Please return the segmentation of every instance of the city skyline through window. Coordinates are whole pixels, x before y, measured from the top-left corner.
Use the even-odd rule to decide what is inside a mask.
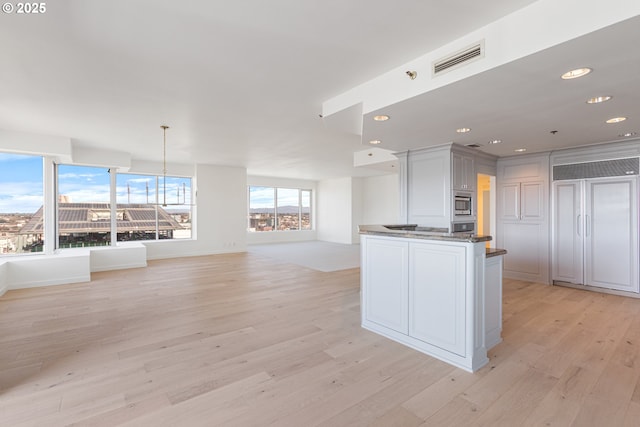
[[[0,153],[0,254],[15,254],[35,252],[42,252],[44,243],[44,224],[32,224],[33,216],[42,211],[44,200],[43,157],[8,153]]]
[[[279,188],[259,186],[248,186],[249,198],[248,229],[251,232],[311,230],[311,190],[306,190],[290,188]]]

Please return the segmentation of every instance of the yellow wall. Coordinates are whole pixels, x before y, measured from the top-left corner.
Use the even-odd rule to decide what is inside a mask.
[[[489,230],[483,230],[484,218],[484,203],[490,203],[490,200],[484,200],[484,192],[490,190],[490,176],[486,175],[478,174],[477,177],[477,233],[480,234],[488,234]]]

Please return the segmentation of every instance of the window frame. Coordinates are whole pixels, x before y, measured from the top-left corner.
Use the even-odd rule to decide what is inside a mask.
[[[53,212],[52,221],[55,226],[55,250],[61,250],[70,249],[60,247],[59,234],[59,166],[70,166],[85,167],[106,168],[110,176],[109,186],[110,227],[109,231],[111,238],[109,244],[102,247],[113,247],[131,242],[161,242],[184,241],[195,240],[194,207],[196,206],[194,184],[195,180],[193,176],[166,175],[166,178],[176,178],[189,180],[189,203],[186,203],[186,195],[184,195],[185,199],[185,203],[180,205],[189,207],[190,236],[186,238],[178,238],[164,239],[160,238],[158,207],[162,207],[160,200],[160,179],[165,178],[165,174],[159,174],[139,172],[120,172],[115,168],[110,168],[103,166],[84,165],[69,163],[59,163],[54,161],[52,170],[53,182],[52,201],[53,199]],[[118,240],[118,225],[117,221],[118,209],[117,179],[118,175],[136,175],[150,177],[154,178],[156,186],[154,201],[151,205],[155,207],[155,239],[128,240]]]
[[[281,187],[261,185],[247,185],[247,233],[282,232],[308,232],[314,230],[313,223],[312,205],[313,195],[313,190],[309,188],[291,187]],[[273,230],[251,230],[251,188],[260,188],[271,189],[273,190],[274,220]],[[298,221],[297,222],[298,228],[291,230],[279,230],[280,222],[278,211],[278,190],[296,190],[297,192]],[[303,212],[304,206],[302,205],[303,197],[303,192],[308,192],[309,196],[309,228],[305,229],[302,224]]]

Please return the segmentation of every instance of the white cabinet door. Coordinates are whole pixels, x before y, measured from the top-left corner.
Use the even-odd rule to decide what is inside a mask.
[[[545,194],[544,189],[544,183],[540,181],[522,182],[505,183],[500,186],[500,219],[510,221],[539,221],[544,220],[544,198]]]
[[[504,259],[504,269],[505,275],[509,274],[513,277],[523,278],[520,280],[527,280],[536,281],[539,277],[543,277],[549,273],[546,271],[548,263],[544,262],[546,254],[548,253],[547,247],[548,241],[545,234],[545,230],[543,225],[538,223],[512,222],[503,224],[502,230],[502,234],[499,246],[507,249],[507,254]]]
[[[553,185],[553,218],[552,231],[553,235],[552,252],[552,279],[554,280],[577,284],[583,284],[583,239],[584,233],[583,226],[585,218],[581,209],[582,191],[582,182],[573,180],[555,181]]]
[[[475,187],[475,178],[474,161],[473,157],[453,152],[451,156],[452,162],[452,188],[455,190],[474,191]]]
[[[409,262],[409,335],[413,337],[462,356],[465,356],[465,275],[465,248],[457,246],[447,246],[422,243],[412,243],[410,247]]]
[[[627,178],[613,179],[604,179],[587,179],[585,190],[585,284],[612,289],[638,292],[638,248],[636,180]]]
[[[408,162],[408,222],[435,227],[450,227],[450,154],[447,150],[422,153],[411,153]]]
[[[365,238],[366,263],[363,267],[363,316],[370,321],[404,334],[408,334],[408,243],[391,239],[383,239],[371,237]]]
[[[520,185],[520,219],[524,221],[540,221],[544,219],[544,198],[545,194],[543,182],[539,181],[533,182],[522,182]]]
[[[515,221],[520,219],[520,183],[514,183],[503,184],[500,186],[499,209],[500,220]]]

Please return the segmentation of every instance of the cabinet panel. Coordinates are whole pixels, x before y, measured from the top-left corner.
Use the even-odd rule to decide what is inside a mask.
[[[458,153],[452,153],[451,157],[452,161],[452,188],[455,190],[460,190],[471,191],[475,189],[475,179],[474,160],[472,157],[463,155]]]
[[[504,223],[502,231],[502,245],[508,252],[504,260],[504,266],[505,272],[513,272],[521,275],[540,276],[543,274],[542,267],[543,254],[547,253],[543,246],[547,241],[542,238],[543,234],[543,224],[519,222],[513,223]]]
[[[520,183],[510,183],[508,184],[504,184],[500,186],[499,213],[500,218],[504,220],[518,220],[520,217]]]
[[[407,271],[408,261],[408,243],[391,240],[368,238],[366,242],[366,252],[367,262],[363,272],[366,283],[363,287],[363,295],[365,311],[364,315],[366,319],[404,334],[408,334],[408,275]]]
[[[582,226],[584,219],[581,210],[581,183],[577,181],[558,181],[553,183],[553,248],[552,279],[577,284],[583,284],[583,233]]]
[[[485,262],[485,323],[485,347],[489,349],[501,342],[502,318],[502,256],[487,258]]]
[[[538,221],[543,219],[544,215],[544,187],[542,182],[524,182],[520,184],[520,194],[521,206],[520,208],[521,220],[533,220]]]
[[[410,248],[409,261],[409,298],[411,302],[409,308],[409,332],[411,336],[462,356],[465,354],[465,279],[464,275],[465,267],[465,248],[461,247],[423,244],[412,244]]]
[[[408,170],[408,219],[410,223],[432,226],[449,226],[450,218],[450,154],[446,152],[435,152],[431,153],[421,153],[412,155],[409,159]]]
[[[600,180],[587,180],[585,190],[585,284],[613,289],[638,292],[637,270],[638,266],[637,253],[637,232],[636,183],[635,179],[604,179]]]
[[[550,240],[549,202],[549,154],[519,156],[514,158],[498,160],[498,178],[497,247],[505,248],[508,252],[504,259],[504,277],[548,283],[550,276],[549,261]]]

